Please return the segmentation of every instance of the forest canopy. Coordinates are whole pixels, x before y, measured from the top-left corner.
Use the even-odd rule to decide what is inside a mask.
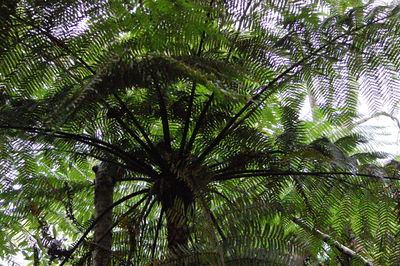
[[[12,265],[21,255],[32,265],[369,265],[400,265],[400,158],[371,148],[368,129],[359,126],[368,119],[360,117],[360,100],[366,101],[371,118],[384,115],[399,123],[400,83],[400,5],[382,5],[357,0],[323,1],[281,0],[206,0],[142,0],[66,1],[14,0],[0,3],[0,226],[0,258]],[[310,119],[301,118],[300,114],[306,107],[312,111]]]

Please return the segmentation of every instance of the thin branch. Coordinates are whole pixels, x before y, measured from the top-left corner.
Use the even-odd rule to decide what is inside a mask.
[[[348,247],[341,244],[336,240],[329,235],[320,231],[319,229],[313,228],[306,223],[306,222],[299,218],[293,216],[292,221],[304,229],[323,241],[329,245],[331,245],[338,249],[340,252],[353,258],[357,258],[361,260],[365,265],[369,266],[373,266],[373,263],[368,259],[364,257]]]
[[[370,120],[379,116],[386,116],[392,119],[396,124],[399,129],[400,129],[400,120],[394,116],[386,112],[378,112],[368,117],[362,119],[353,123],[351,126],[352,127],[354,127],[366,122]]]
[[[207,168],[211,169],[224,164],[228,164],[225,168],[223,168],[213,171],[214,174],[218,173],[222,173],[233,168],[237,167],[237,165],[232,165],[232,158],[228,158],[227,160],[222,161],[208,165],[207,164]],[[273,151],[263,152],[263,155],[281,154],[285,154],[285,152],[284,151],[276,150],[271,150]],[[237,156],[241,156],[244,154],[240,154]],[[261,157],[257,155],[257,158]],[[242,165],[244,165],[245,162],[244,161]],[[229,165],[230,162],[231,165]]]
[[[132,121],[136,128],[137,128],[144,138],[147,144],[151,150],[158,159],[163,162],[163,161],[159,153],[150,139],[144,128],[143,128],[139,122],[132,113],[124,102],[117,94],[113,93],[114,98],[116,98],[119,104],[128,115],[128,116]]]
[[[208,213],[213,224],[217,230],[219,234],[222,239],[222,240],[226,240],[226,237],[218,223],[217,219],[215,217],[209,208],[206,208],[206,210]]]
[[[151,155],[152,153],[150,152],[152,152],[149,148],[140,138],[131,128],[127,126],[125,122],[119,117],[117,117],[115,118],[119,125],[132,137],[139,143],[139,145]]]
[[[145,206],[142,211],[140,215],[141,216],[147,208],[148,204],[149,204],[151,199],[151,195],[150,194],[146,194],[135,204],[124,213],[121,215],[119,217],[104,233],[99,239],[98,242],[100,242],[103,238],[107,236],[107,234],[111,232],[113,228],[117,226],[123,219],[129,215],[142,203],[147,199],[147,201],[145,204]],[[140,223],[141,218],[139,218],[138,220]],[[95,245],[98,243],[94,243]]]
[[[120,216],[118,220],[111,225],[99,239],[98,242],[99,242],[106,237],[108,233],[110,233],[112,229],[120,223],[124,218],[135,210],[145,199],[149,197],[149,194],[148,194],[144,196],[135,204],[126,212]],[[98,246],[98,243],[91,243],[92,245],[91,250],[92,250],[94,246]],[[65,264],[67,262],[65,258],[64,261],[59,265],[61,266]]]
[[[54,36],[50,33],[44,30],[32,23],[26,20],[25,20],[18,16],[13,15],[16,19],[27,25],[32,27],[37,30],[49,39],[51,43],[55,43],[69,54],[73,56],[86,68],[94,75],[96,75],[96,71],[80,57],[75,53],[71,50],[70,50],[66,44],[59,40]],[[113,95],[124,109],[124,107],[128,110],[128,114],[130,114],[134,121],[135,125],[140,131],[145,138],[148,144],[151,143],[144,130],[141,128],[139,123],[136,123],[137,121],[126,107],[125,105],[121,105],[121,103],[123,103],[119,97],[114,92]],[[155,149],[152,150],[155,151]],[[147,168],[150,169],[152,168]]]
[[[119,116],[115,116],[117,117],[113,117],[124,130],[139,143],[140,146],[144,149],[150,154],[151,154],[149,147],[144,143],[136,133],[136,132],[131,129]],[[103,99],[103,103],[110,112],[111,110],[111,106],[104,100]]]
[[[184,150],[189,127],[190,123],[190,119],[191,117],[194,99],[196,88],[196,84],[197,83],[193,82],[191,91],[189,99],[188,109],[187,114],[184,125],[184,130],[182,136],[182,138],[179,151],[179,157],[180,157],[184,154]],[[199,46],[196,55],[198,57],[200,57],[202,53],[203,46],[205,41],[206,33],[204,30],[201,35],[200,40]],[[209,10],[206,15],[207,19],[210,19],[210,10]],[[213,0],[211,0],[209,5],[211,9],[213,2]]]
[[[201,112],[201,113],[197,121],[194,129],[191,136],[187,146],[184,154],[186,154],[190,153],[196,137],[203,123],[203,121],[208,110],[210,106],[215,94],[213,92],[210,96]]]
[[[281,87],[277,86],[273,89],[273,87],[276,83],[282,79],[294,69],[300,66],[307,61],[315,56],[318,56],[320,52],[327,48],[338,40],[362,29],[378,22],[389,17],[388,15],[387,17],[378,19],[376,20],[356,28],[348,32],[342,34],[334,38],[324,45],[316,49],[308,55],[299,60],[291,65],[287,69],[277,76],[266,85],[259,87],[258,91],[239,111],[226,125],[217,136],[211,143],[203,152],[196,161],[197,164],[201,163],[210,152],[219,144],[221,140],[235,128],[239,125],[237,123],[236,126],[232,127],[238,118],[254,103],[269,89],[271,89],[268,95],[272,95]],[[260,104],[268,98],[264,97],[258,104]]]
[[[154,259],[154,256],[156,247],[159,234],[159,230],[161,229],[162,224],[162,220],[164,213],[164,208],[162,208],[160,212],[160,215],[157,224],[154,239],[151,252],[151,258]]]
[[[86,68],[93,74],[96,74],[96,71],[89,65],[80,57],[75,53],[71,50],[68,47],[65,43],[54,36],[50,33],[44,30],[38,26],[14,14],[10,15],[19,21],[37,30],[42,34],[48,38],[52,45],[56,45],[64,50],[68,53],[73,56]]]
[[[118,147],[109,143],[92,137],[88,135],[77,134],[54,130],[45,128],[42,128],[23,126],[0,125],[0,129],[12,129],[30,132],[32,133],[41,134],[49,136],[56,138],[75,140],[103,150],[115,155],[121,158],[134,164],[138,169],[135,169],[135,171],[141,170],[141,172],[148,175],[153,177],[157,177],[158,173],[148,165],[136,159],[131,156],[126,152]]]
[[[41,128],[25,126],[1,125],[0,124],[0,129],[20,130],[38,134],[40,133],[58,138],[72,139],[95,147],[101,149],[105,150],[109,152],[115,150],[120,153],[111,152],[114,154],[121,156],[121,154],[128,156],[128,154],[120,148],[109,143],[92,137],[88,135],[85,135],[59,131],[46,128]]]
[[[245,9],[238,23],[238,27],[233,42],[234,43],[236,42],[240,34],[246,14],[251,5],[252,2],[250,0]],[[192,142],[187,149],[187,152],[190,152],[192,146],[195,138],[197,134],[197,132],[198,131],[194,131],[192,135],[193,140],[190,142]],[[215,94],[213,92],[207,103],[205,107],[205,110],[206,112],[209,106],[209,105],[213,99],[213,98]],[[230,46],[229,50],[228,51],[226,60],[229,61],[230,58],[233,50],[233,46]],[[199,125],[201,125],[202,121],[203,117],[199,118]],[[200,128],[198,126],[197,130]]]
[[[234,207],[234,204],[227,196],[220,192],[214,189],[210,189],[211,192],[221,197],[231,205]]]
[[[366,177],[380,179],[400,180],[400,176],[399,178],[391,176],[380,176],[368,174],[364,174],[348,172],[309,172],[291,171],[275,172],[268,170],[245,170],[241,171],[234,171],[221,174],[213,176],[213,180],[217,181],[228,180],[245,177],[262,176],[288,176],[292,175],[305,176],[321,176],[328,175],[330,176],[335,175],[339,175],[357,177]]]
[[[179,153],[179,157],[181,157],[182,156],[184,152],[184,148],[186,143],[186,140],[189,128],[193,105],[194,98],[196,87],[196,83],[193,82],[191,91],[189,99],[188,109],[186,117],[184,124],[184,128],[180,145]]]
[[[294,180],[297,186],[297,189],[302,197],[303,197],[304,202],[306,206],[307,211],[311,214],[314,219],[315,220],[316,220],[316,216],[309,199],[306,194],[305,190],[302,183],[301,182],[296,176],[294,179]]]
[[[40,148],[42,149],[38,149],[20,150],[13,153],[18,153],[37,152],[41,152],[54,151],[66,153],[79,155],[83,157],[91,157],[100,161],[107,162],[111,164],[113,164],[120,167],[134,171],[136,171],[137,170],[133,168],[128,165],[109,159],[96,155],[90,152],[80,152],[72,150],[68,150],[56,148]]]
[[[64,265],[69,259],[73,253],[79,246],[84,240],[86,237],[95,226],[102,218],[105,214],[112,210],[113,208],[130,199],[136,196],[146,193],[150,191],[150,189],[144,189],[130,194],[122,198],[115,202],[103,211],[99,216],[95,218],[91,224],[86,230],[81,237],[74,245],[69,251],[68,256],[66,256],[62,263],[59,265]],[[144,196],[142,199],[145,198]]]
[[[158,201],[155,199],[150,203],[150,205],[151,206],[147,207],[147,211],[144,215],[140,220],[141,220],[145,221],[153,208],[154,204]],[[145,227],[146,226],[143,226],[141,232],[140,236],[139,243],[142,243],[143,238],[145,235],[144,231]],[[145,207],[146,209],[146,206]]]
[[[136,230],[136,227],[140,225],[141,222],[146,220],[147,217],[150,213],[153,207],[156,202],[156,200],[152,200],[151,196],[150,198],[149,196],[148,199],[139,216],[136,220],[135,224],[133,226],[134,230]],[[131,245],[128,257],[128,262],[131,261],[133,252],[134,252],[134,248]],[[143,231],[145,227],[143,226],[140,234],[140,238],[139,243],[141,243],[141,241],[145,234],[144,235]]]
[[[36,29],[44,35],[49,38],[52,43],[57,43],[59,47],[60,47],[73,56],[93,74],[95,75],[96,71],[89,65],[80,57],[70,50],[67,45],[59,40],[48,32],[43,30],[39,27],[17,16],[15,18],[23,23],[32,27]],[[116,93],[111,93],[117,100],[123,109],[128,113],[130,117],[133,121],[135,125],[143,135],[147,143],[154,152],[158,155],[158,159],[161,160],[161,156],[157,153],[155,149],[143,128],[140,125],[133,115],[120,98]],[[119,122],[129,134],[135,138],[135,140],[139,142],[139,144],[143,145],[143,143],[140,139],[133,136],[132,133],[134,133],[130,128],[125,125],[121,124],[122,120],[118,121]],[[80,83],[82,81],[77,81]]]
[[[170,152],[171,150],[171,139],[170,135],[168,119],[168,115],[163,95],[161,89],[158,85],[156,85],[157,95],[158,93],[159,105],[159,109],[162,122],[163,132],[164,137],[164,141],[167,146]]]
[[[213,224],[213,225],[217,230],[221,237],[223,241],[227,239],[226,238],[222,230],[218,224],[210,209],[208,207],[206,203],[202,197],[200,195],[199,200],[200,202],[204,213],[209,223]],[[220,262],[222,266],[226,265],[225,264],[223,247],[217,243],[219,242],[218,241],[214,231],[210,229],[209,231],[211,239],[214,243],[216,249],[217,248],[220,259]]]
[[[238,25],[237,29],[236,34],[232,42],[235,43],[236,43],[239,36],[241,32],[244,20],[246,18],[246,14],[251,5],[252,1],[249,1],[243,12],[241,17],[239,21],[238,20]],[[233,50],[233,46],[232,44],[229,48],[227,55],[227,60],[228,62],[230,58]]]

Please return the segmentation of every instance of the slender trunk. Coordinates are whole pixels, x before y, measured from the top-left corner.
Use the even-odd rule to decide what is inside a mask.
[[[113,193],[114,183],[117,173],[114,167],[110,167],[107,163],[103,163],[92,168],[96,175],[95,184],[95,219],[108,208],[113,202]],[[111,210],[104,215],[94,227],[94,242],[93,265],[96,266],[107,266],[111,265],[111,260],[112,256],[111,252],[112,244],[112,232],[106,233],[113,223],[112,218],[112,212]]]
[[[187,246],[189,238],[189,228],[187,223],[188,219],[186,211],[180,208],[171,207],[171,208],[166,209],[167,233],[168,248],[169,248],[171,252],[178,256],[182,254]]]
[[[186,183],[182,180],[178,180],[174,175],[166,175],[158,185],[158,197],[165,212],[165,216],[167,225],[167,241],[169,250],[178,257],[182,255],[187,246],[189,240],[190,232],[188,224],[190,210],[194,201],[193,193]]]
[[[33,266],[38,266],[40,265],[39,252],[39,248],[38,250],[37,246],[33,246],[33,251],[34,259]]]

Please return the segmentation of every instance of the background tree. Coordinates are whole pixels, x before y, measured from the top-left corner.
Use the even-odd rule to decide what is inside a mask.
[[[368,100],[373,112],[384,102],[393,113],[397,112],[400,96],[398,77],[399,24],[398,7],[377,7],[341,1],[339,5],[324,1],[309,3],[301,1],[163,1],[58,2],[25,1],[2,4],[1,27],[1,93],[0,126],[2,133],[2,212],[0,220],[5,226],[1,248],[4,256],[23,249],[36,265],[45,259],[81,265],[86,263],[95,265],[163,263],[170,264],[299,264],[324,263],[393,265],[400,261],[398,202],[399,181],[398,162],[392,161],[383,167],[375,163],[382,154],[365,151],[362,146],[366,141],[359,132],[347,128],[357,116],[357,105],[360,93]],[[313,122],[299,121],[298,114],[306,95],[311,95],[315,109]]]

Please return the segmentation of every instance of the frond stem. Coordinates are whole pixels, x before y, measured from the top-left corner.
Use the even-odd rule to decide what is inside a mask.
[[[181,157],[183,154],[187,136],[189,128],[190,120],[192,112],[194,98],[196,87],[196,83],[193,82],[189,100],[188,108],[186,117],[184,125],[184,130],[182,135],[182,139],[180,145],[179,153],[179,157]]]
[[[186,150],[184,154],[190,153],[196,137],[203,123],[203,121],[208,110],[210,106],[215,94],[213,93],[212,93],[206,103],[202,110],[200,115],[197,121],[194,129],[192,133],[186,148]]]
[[[111,232],[113,228],[117,226],[123,219],[129,215],[142,203],[147,199],[147,200],[143,209],[138,220],[138,223],[140,223],[143,215],[147,209],[148,206],[151,200],[151,196],[150,194],[146,194],[135,204],[124,213],[118,217],[118,218],[104,233],[99,239],[98,242],[99,242]],[[95,246],[98,243],[94,243]],[[137,224],[136,222],[135,227]]]
[[[221,140],[235,128],[240,124],[236,124],[233,128],[232,126],[241,115],[254,103],[262,96],[266,90],[272,88],[276,83],[282,79],[294,69],[300,66],[307,61],[317,55],[323,50],[327,48],[338,40],[371,25],[389,17],[391,17],[387,16],[358,27],[350,31],[335,37],[327,43],[316,49],[308,55],[302,58],[290,66],[266,85],[260,86],[257,93],[252,97],[226,125],[217,136],[211,143],[203,152],[196,161],[197,164],[201,163],[210,152],[219,144]],[[271,95],[275,92],[281,87],[277,86],[275,89],[271,89],[269,95]],[[266,100],[266,97],[264,97],[261,102]]]
[[[158,173],[145,163],[131,157],[129,154],[118,147],[107,142],[94,138],[90,136],[86,135],[71,133],[44,128],[5,125],[0,125],[0,129],[12,129],[30,132],[32,133],[41,134],[54,137],[54,138],[69,139],[75,140],[93,147],[95,147],[108,152],[117,156],[134,164],[139,169],[135,169],[135,172],[139,170],[146,174],[154,177],[158,177]]]
[[[132,137],[138,142],[140,146],[144,149],[150,154],[151,154],[151,152],[149,148],[140,138],[136,133],[136,132],[131,129],[121,118],[122,117],[116,117],[114,118],[123,129]],[[111,110],[111,106],[105,101],[103,99],[103,103],[109,111]]]
[[[215,194],[221,197],[222,198],[231,205],[234,206],[234,204],[227,196],[220,192],[214,189],[211,189],[210,191]]]
[[[166,144],[170,152],[171,150],[171,141],[169,127],[168,119],[168,115],[164,98],[161,88],[157,85],[156,84],[157,95],[158,93],[159,105],[159,109],[162,122],[163,132],[165,144]]]
[[[136,170],[128,165],[112,160],[96,155],[93,154],[89,152],[80,152],[72,150],[67,150],[55,148],[43,148],[41,149],[29,149],[28,152],[38,152],[55,151],[59,152],[66,153],[74,154],[86,157],[91,157],[100,161],[107,162],[123,168],[135,171]],[[14,153],[25,153],[28,151],[24,150],[20,150]]]
[[[328,176],[337,175],[357,177],[366,177],[379,179],[400,180],[400,178],[395,177],[391,176],[380,176],[368,174],[355,173],[349,172],[309,172],[291,171],[275,172],[268,170],[246,170],[242,171],[234,171],[221,174],[213,176],[213,181],[219,181],[228,180],[245,177],[260,176],[288,176],[292,175],[305,176],[323,176],[330,175]]]
[[[117,94],[113,93],[114,98],[118,101],[119,104],[128,115],[129,118],[131,119],[135,126],[137,128],[144,138],[148,146],[153,153],[152,153],[161,163],[165,164],[159,153],[150,139],[149,136],[139,122],[132,113],[124,102]]]
[[[296,188],[299,192],[301,196],[302,196],[307,210],[311,215],[314,219],[315,221],[317,217],[316,216],[313,208],[308,197],[307,196],[304,188],[303,185],[300,180],[296,177],[294,177],[294,179],[296,186],[295,186]]]
[[[68,256],[66,256],[60,265],[61,266],[65,264],[69,259],[73,253],[79,246],[84,240],[86,237],[95,226],[102,218],[102,217],[110,211],[115,207],[128,200],[136,196],[146,193],[150,191],[150,189],[144,189],[130,194],[122,198],[115,202],[107,208],[97,217],[93,221],[89,227],[86,230],[81,237],[69,251]],[[138,203],[145,199],[147,195],[145,195]]]
[[[159,234],[159,230],[161,229],[163,216],[164,214],[164,208],[162,208],[160,212],[160,215],[157,224],[154,239],[151,252],[151,258],[154,259],[154,256],[156,247]]]
[[[142,221],[146,220],[147,217],[150,213],[156,201],[156,200],[151,201],[151,197],[148,197],[148,199],[139,216],[134,225],[135,229],[133,230],[136,230],[136,227],[139,226]],[[133,247],[131,245],[128,257],[128,261],[130,261],[132,259],[132,255],[134,251]],[[143,231],[145,227],[142,227],[142,230],[141,230],[139,243],[141,243],[141,239],[145,236],[144,235]]]

